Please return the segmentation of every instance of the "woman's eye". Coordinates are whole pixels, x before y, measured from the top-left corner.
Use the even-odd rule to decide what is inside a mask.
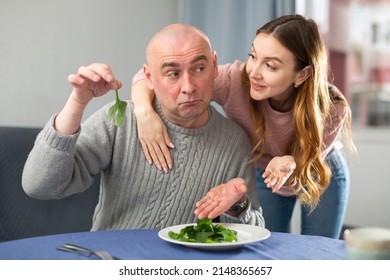
[[[249,53],[248,52],[248,56],[252,59],[256,58],[255,57],[253,54]]]
[[[273,70],[277,69],[270,64],[268,63],[264,64],[267,65],[265,66],[271,70]]]

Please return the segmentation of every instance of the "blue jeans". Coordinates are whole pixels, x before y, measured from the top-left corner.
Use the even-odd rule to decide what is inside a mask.
[[[337,150],[333,150],[326,158],[326,160],[331,169],[332,173],[331,181],[326,191],[321,197],[317,207],[310,215],[307,207],[301,206],[301,234],[308,235],[315,235],[335,238],[339,238],[342,228],[348,201],[350,185],[349,169],[341,152]],[[257,195],[263,210],[263,213],[267,230],[278,232],[290,232],[290,223],[296,201],[296,196],[287,197],[272,193],[270,189],[265,186],[263,178],[261,176],[264,170],[257,168],[257,183]]]

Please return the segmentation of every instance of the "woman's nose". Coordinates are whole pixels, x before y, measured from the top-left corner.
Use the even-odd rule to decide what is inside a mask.
[[[249,76],[257,79],[260,79],[262,76],[260,65],[260,63],[257,63],[253,64],[251,68],[250,68],[248,72],[249,72]]]

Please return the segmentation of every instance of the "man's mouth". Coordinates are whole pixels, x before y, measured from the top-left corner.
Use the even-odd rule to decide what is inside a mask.
[[[180,103],[180,105],[192,105],[196,104],[202,100],[188,100],[190,101],[185,101]]]

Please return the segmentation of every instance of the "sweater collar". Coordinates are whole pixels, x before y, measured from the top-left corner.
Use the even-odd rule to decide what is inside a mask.
[[[196,128],[185,128],[177,125],[173,123],[166,118],[162,112],[160,103],[158,101],[156,97],[153,102],[153,106],[156,112],[161,118],[162,120],[169,130],[179,133],[183,134],[192,135],[202,134],[203,133],[210,129],[210,127],[213,127],[215,122],[216,122],[216,116],[217,112],[216,112],[215,108],[210,105],[209,105],[208,109],[209,119],[207,123],[204,126]]]

